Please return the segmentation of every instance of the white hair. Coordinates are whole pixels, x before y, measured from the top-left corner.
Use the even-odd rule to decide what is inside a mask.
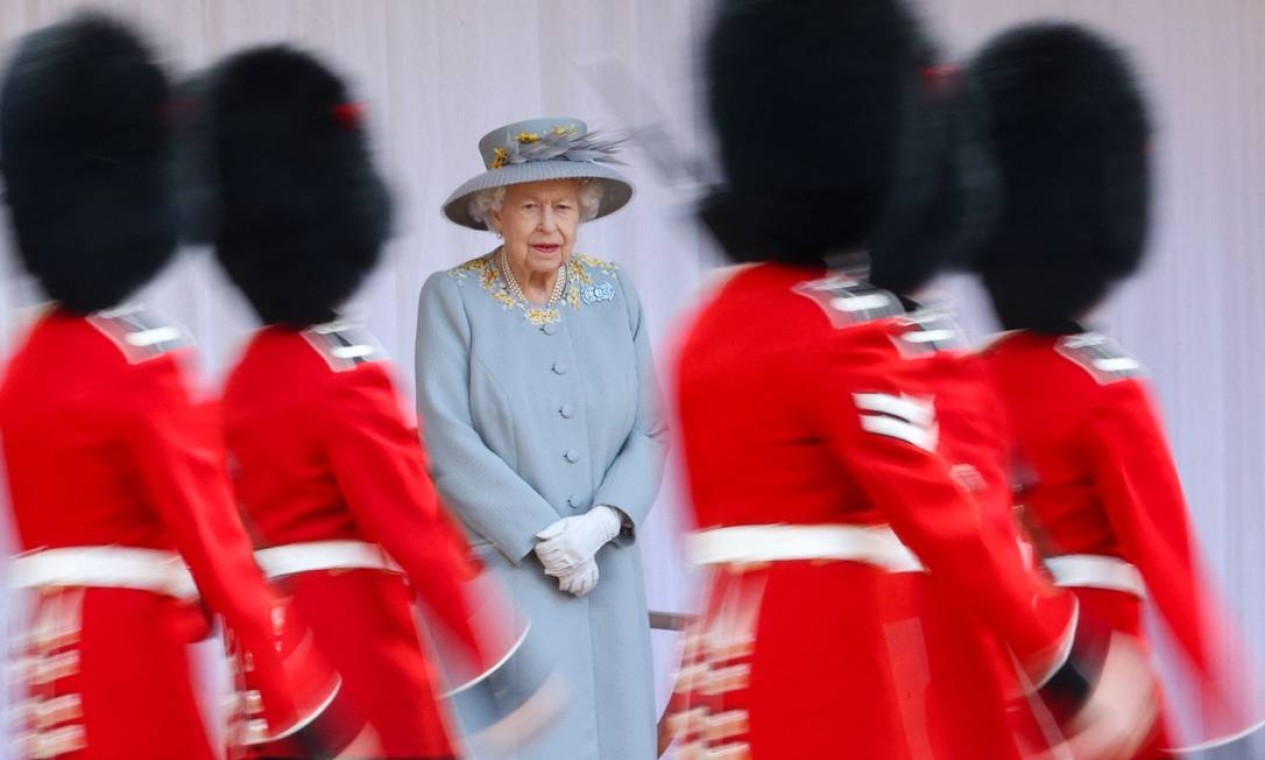
[[[492,213],[502,210],[507,190],[505,185],[476,192],[470,199],[468,209],[471,216],[476,220],[482,222],[487,229],[497,232]],[[581,222],[593,219],[599,211],[605,192],[605,182],[591,178],[579,179],[579,201]]]
[[[468,208],[471,216],[476,220],[482,222],[487,229],[496,231],[492,213],[498,212],[502,209],[507,189],[504,185],[476,192],[470,199]]]

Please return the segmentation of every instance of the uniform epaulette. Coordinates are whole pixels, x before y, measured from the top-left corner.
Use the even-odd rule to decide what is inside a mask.
[[[904,310],[898,298],[889,292],[875,287],[866,281],[849,276],[838,274],[796,284],[792,291],[811,300],[821,308],[835,328],[841,328],[904,314]]]
[[[1138,361],[1130,356],[1113,340],[1098,333],[1086,332],[1061,338],[1055,345],[1056,352],[1084,369],[1101,385],[1145,375],[1145,369]]]
[[[127,358],[128,362],[133,364],[161,356],[172,351],[189,346],[192,342],[185,330],[163,315],[145,307],[137,305],[122,307],[95,312],[86,319],[89,323],[113,342]]]
[[[950,313],[939,309],[928,309],[911,312],[902,320],[907,328],[898,338],[898,347],[904,355],[916,355],[929,354],[941,351],[959,351],[969,348],[969,343],[963,330]]]
[[[334,322],[307,328],[301,334],[335,372],[348,371],[363,363],[381,361],[387,358],[384,350],[374,337],[364,328],[345,322]]]

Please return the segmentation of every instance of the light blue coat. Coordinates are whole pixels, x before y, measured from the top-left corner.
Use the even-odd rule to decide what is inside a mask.
[[[438,490],[469,529],[481,558],[499,573],[565,676],[571,701],[565,715],[539,741],[519,751],[523,760],[650,760],[656,748],[652,665],[641,559],[635,536],[658,491],[668,438],[657,401],[650,347],[638,298],[626,276],[615,265],[575,254],[567,265],[567,287],[556,309],[531,309],[511,297],[490,254],[429,277],[420,296],[416,362],[420,411]],[[534,555],[535,534],[562,517],[581,514],[599,503],[619,508],[634,525],[597,553],[600,579],[595,590],[583,599],[561,592]]]

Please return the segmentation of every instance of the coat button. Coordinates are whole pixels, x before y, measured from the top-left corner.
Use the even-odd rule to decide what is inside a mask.
[[[550,335],[554,335],[558,332],[558,328],[557,324],[553,323],[547,323],[542,325],[541,329],[545,334]]]
[[[560,362],[555,362],[552,366],[552,371],[556,374],[561,375],[565,374],[568,370],[568,365],[564,362],[558,361]]]
[[[565,419],[569,419],[573,417],[575,413],[574,407],[569,404],[563,404],[558,410],[559,414]]]
[[[567,461],[571,463],[575,463],[579,460],[580,456],[579,452],[575,450],[569,450],[565,452],[564,457]]]
[[[583,501],[579,496],[575,495],[567,496],[567,503],[571,508],[576,509],[581,508]]]

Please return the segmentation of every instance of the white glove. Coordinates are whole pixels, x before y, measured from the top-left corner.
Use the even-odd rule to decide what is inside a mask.
[[[622,520],[617,512],[609,506],[599,505],[583,515],[563,518],[535,535],[542,541],[535,546],[535,551],[550,576],[559,577],[577,570],[585,563],[593,559],[599,549],[618,535],[622,528]]]
[[[595,559],[590,559],[574,571],[563,575],[559,577],[559,587],[563,592],[570,593],[577,597],[581,597],[591,592],[597,584],[599,577],[599,570]]]

